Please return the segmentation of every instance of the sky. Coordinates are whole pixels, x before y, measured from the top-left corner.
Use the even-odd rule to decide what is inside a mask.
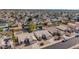
[[[0,0],[0,9],[79,9],[79,6],[78,8],[79,4],[79,0]]]

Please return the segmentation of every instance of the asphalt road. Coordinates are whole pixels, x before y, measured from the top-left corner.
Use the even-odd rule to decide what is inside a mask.
[[[78,38],[74,38],[69,40],[65,42],[60,42],[56,44],[43,48],[44,49],[66,49],[71,47],[77,44],[79,44],[79,36]]]

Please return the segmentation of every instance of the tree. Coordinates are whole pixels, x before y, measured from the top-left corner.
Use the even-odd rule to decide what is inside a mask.
[[[0,28],[0,32],[4,31],[2,30],[4,29]]]
[[[37,27],[36,24],[35,25],[32,21],[31,23],[30,21],[29,26],[30,31],[32,31],[36,30]]]
[[[14,35],[14,31],[12,29],[12,38],[13,42],[16,42],[17,39],[16,38]]]

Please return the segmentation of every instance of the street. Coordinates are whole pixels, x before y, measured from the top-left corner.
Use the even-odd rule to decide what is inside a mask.
[[[44,49],[66,49],[71,47],[77,44],[79,44],[79,36],[78,38],[74,38],[69,40],[65,42],[60,42],[56,44],[43,48]]]

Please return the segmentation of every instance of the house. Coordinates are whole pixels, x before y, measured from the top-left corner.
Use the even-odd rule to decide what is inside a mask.
[[[46,36],[47,39],[49,39],[53,36],[46,30],[37,30],[39,31],[35,31],[34,33],[38,40],[40,40],[41,37],[41,40],[43,35]]]
[[[0,28],[8,27],[8,23],[6,21],[0,20]]]
[[[14,48],[13,43],[11,39],[13,37],[10,36],[0,35],[1,36],[0,39],[0,47],[5,48],[6,44],[5,42],[8,40],[7,45],[9,46],[10,44],[13,49],[13,46]]]
[[[32,42],[37,40],[34,35],[33,33],[26,33],[19,31],[21,32],[16,32],[14,33],[15,37],[17,37],[19,41],[19,43],[22,42],[24,42],[25,39],[29,39],[30,42],[32,43]]]
[[[79,30],[79,22],[75,22],[77,30],[78,28]]]
[[[77,16],[73,17],[74,20],[78,22],[79,22],[79,16]]]
[[[56,28],[62,31],[64,31],[69,28],[67,25],[58,25],[60,26],[56,26]]]
[[[67,25],[71,28],[75,29],[76,28],[76,24],[74,23],[68,23]]]
[[[0,29],[1,27],[3,31],[8,31],[9,30],[8,23],[5,21],[0,20]]]
[[[23,24],[19,23],[17,24],[11,25],[13,26],[9,29],[11,30],[18,31],[18,30],[22,30],[22,26],[21,25]]]
[[[55,25],[59,25],[59,24],[61,20],[62,19],[54,18],[50,20],[52,21],[51,22]]]

